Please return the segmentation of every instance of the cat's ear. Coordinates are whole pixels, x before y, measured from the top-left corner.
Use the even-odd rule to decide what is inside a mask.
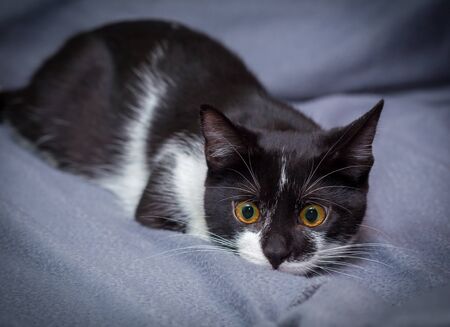
[[[215,108],[209,105],[202,105],[200,113],[202,131],[205,141],[205,156],[210,169],[217,170],[227,167],[235,162],[248,150],[243,138],[242,132],[238,130],[228,118]]]
[[[376,132],[376,130],[380,115],[385,101],[380,100],[373,108],[361,117],[357,119],[347,126],[338,130],[333,136],[334,141],[333,158],[338,161],[347,166],[353,166],[356,168],[360,168],[361,172],[369,171],[374,161],[372,150],[372,145]]]

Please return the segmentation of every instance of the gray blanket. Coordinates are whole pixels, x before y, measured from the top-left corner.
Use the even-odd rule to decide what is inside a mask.
[[[112,20],[148,17],[176,19],[217,37],[242,56],[273,93],[286,99],[327,128],[348,123],[384,97],[386,101],[374,147],[376,162],[371,175],[368,211],[362,229],[373,249],[367,257],[339,268],[331,274],[310,278],[289,275],[257,266],[231,254],[207,251],[193,251],[192,246],[205,243],[187,235],[143,228],[122,212],[112,194],[78,177],[53,169],[30,152],[18,146],[8,129],[0,127],[0,325],[13,326],[87,325],[92,326],[241,326],[245,325],[272,326],[450,325],[450,145],[450,4],[445,1],[400,1],[307,3],[260,1],[195,2],[99,1],[40,1],[25,6],[6,1],[10,14],[2,12],[0,26],[0,86],[11,87],[23,85],[37,66],[71,33]]]

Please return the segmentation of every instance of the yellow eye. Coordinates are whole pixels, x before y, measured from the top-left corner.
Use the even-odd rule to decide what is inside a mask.
[[[260,212],[258,208],[254,203],[245,201],[243,201],[238,203],[235,207],[234,212],[237,219],[242,222],[246,224],[250,224],[254,223],[258,220],[260,216]]]
[[[316,227],[322,224],[326,217],[326,213],[324,208],[322,206],[314,204],[312,204],[305,206],[301,211],[299,217],[302,224],[308,227]]]

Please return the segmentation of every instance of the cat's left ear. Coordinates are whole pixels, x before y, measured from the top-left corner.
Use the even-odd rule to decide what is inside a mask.
[[[202,105],[200,113],[201,123],[201,127],[205,140],[205,156],[207,161],[208,167],[214,170],[220,170],[233,164],[242,159],[242,156],[248,151],[247,143],[249,134],[236,126],[223,114],[220,111],[209,105]]]
[[[352,166],[361,166],[361,170],[364,171],[364,167],[370,169],[374,161],[372,150],[372,145],[376,132],[376,130],[380,115],[384,104],[384,100],[380,100],[371,110],[347,126],[338,130],[338,131],[333,137],[335,142],[333,151],[334,153],[334,159],[341,161],[343,165]]]

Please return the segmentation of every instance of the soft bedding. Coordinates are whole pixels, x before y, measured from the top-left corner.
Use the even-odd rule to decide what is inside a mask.
[[[40,1],[24,9],[7,0],[0,27],[0,86],[7,88],[23,85],[34,69],[72,33],[114,20],[146,17],[175,19],[217,37],[239,54],[274,94],[287,100],[326,127],[346,124],[368,109],[382,96],[386,101],[374,147],[376,161],[370,179],[369,205],[362,231],[372,246],[370,256],[340,267],[329,274],[310,278],[290,275],[254,265],[234,255],[217,251],[193,251],[191,246],[205,243],[188,235],[145,228],[126,215],[108,192],[78,177],[56,170],[16,143],[13,133],[5,126],[0,126],[0,326],[25,326],[79,325],[94,326],[275,326],[403,326],[450,325],[450,145],[450,7],[447,1],[369,2],[351,1],[311,3],[258,1],[197,2],[87,1]]]

